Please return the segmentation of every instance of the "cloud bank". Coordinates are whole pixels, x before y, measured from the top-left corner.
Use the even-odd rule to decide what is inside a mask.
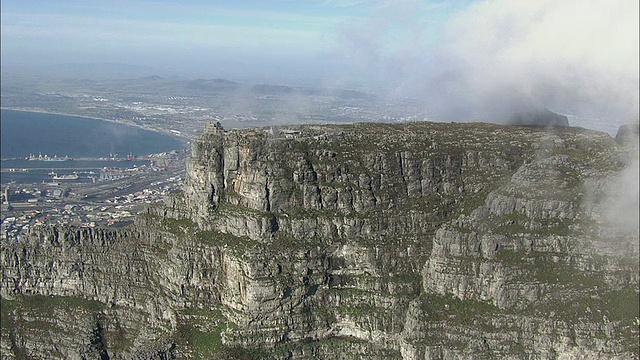
[[[461,9],[453,9],[436,41],[429,41],[433,23],[439,21],[439,8],[424,9],[424,2],[405,1],[400,8],[383,7],[373,14],[371,22],[346,34],[346,42],[364,70],[375,72],[393,89],[392,94],[420,98],[436,117],[445,120],[488,120],[503,113],[516,111],[526,106],[545,108],[570,116],[571,125],[587,126],[614,133],[620,124],[634,122],[638,119],[639,8],[637,0],[537,1],[515,0],[476,1]],[[379,45],[380,39],[394,32],[401,34],[400,40],[392,48]],[[402,20],[395,27],[388,24],[399,16]],[[376,21],[383,18],[392,20]]]

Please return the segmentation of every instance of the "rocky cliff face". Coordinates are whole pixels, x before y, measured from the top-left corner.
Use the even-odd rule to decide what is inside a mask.
[[[2,244],[2,356],[8,358],[395,358],[418,359],[493,358],[630,358],[638,356],[638,222],[621,225],[612,220],[620,210],[614,193],[620,190],[627,160],[625,150],[606,134],[571,128],[552,129],[475,124],[414,123],[401,125],[365,124],[226,131],[211,126],[193,145],[183,192],[138,217],[136,224],[124,230],[39,228],[19,243]]]

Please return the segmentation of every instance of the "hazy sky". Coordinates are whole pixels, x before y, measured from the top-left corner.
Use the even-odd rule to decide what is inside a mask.
[[[639,37],[637,0],[551,0],[424,1],[410,0],[369,1],[364,0],[270,1],[101,1],[85,0],[47,1],[1,0],[2,70],[21,64],[33,65],[42,64],[96,62],[122,63],[151,66],[160,72],[195,76],[278,82],[319,81],[328,86],[348,87],[373,85],[384,88],[393,95],[420,98],[445,115],[463,116],[521,103],[532,103],[558,112],[596,119],[608,116],[627,121],[638,118],[638,87]]]
[[[197,75],[222,76],[232,67],[261,68],[263,72],[295,73],[318,79],[322,73],[349,64],[354,60],[372,62],[371,56],[386,56],[410,42],[438,42],[443,26],[464,2],[444,3],[390,1],[386,2],[362,1],[172,1],[97,1],[87,0],[45,1],[2,0],[2,61],[10,66],[17,62],[29,64],[52,63],[105,62],[143,64],[164,70]],[[376,46],[375,55],[366,47]],[[408,30],[412,37],[406,37]]]

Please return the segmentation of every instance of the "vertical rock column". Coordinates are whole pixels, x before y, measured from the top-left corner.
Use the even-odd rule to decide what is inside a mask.
[[[189,216],[202,227],[209,216],[210,212],[216,208],[223,195],[224,183],[224,133],[219,123],[218,124],[206,126],[204,135],[193,142],[192,147],[192,152],[186,163],[186,177],[184,189],[186,204],[190,212]]]

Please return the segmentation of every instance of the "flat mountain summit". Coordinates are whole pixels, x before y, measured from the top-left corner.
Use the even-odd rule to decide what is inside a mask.
[[[638,230],[619,226],[613,219],[620,214],[615,195],[624,189],[629,153],[608,134],[571,127],[524,126],[419,122],[415,123],[288,126],[225,131],[221,126],[209,125],[192,145],[183,191],[150,208],[130,227],[119,229],[53,227],[35,228],[18,242],[2,242],[2,327],[0,349],[3,358],[320,358],[363,359],[555,358],[624,359],[638,357]]]

